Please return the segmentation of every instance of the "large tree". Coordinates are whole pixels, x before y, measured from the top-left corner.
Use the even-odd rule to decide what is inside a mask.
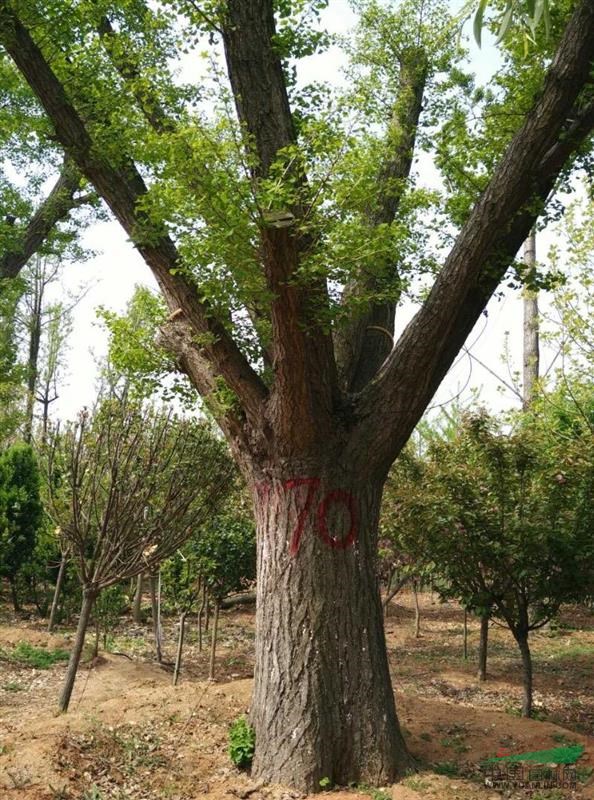
[[[295,58],[311,53],[323,38],[309,25],[324,0],[238,0],[145,4],[141,1],[76,3],[0,0],[0,39],[43,107],[65,152],[108,205],[156,277],[171,315],[162,336],[218,420],[253,492],[258,544],[256,667],[251,717],[256,734],[255,775],[316,790],[320,780],[390,782],[411,765],[397,720],[389,676],[375,563],[378,515],[385,476],[540,213],[559,176],[588,137],[594,121],[591,74],[594,51],[594,3],[577,0],[558,39],[556,53],[495,165],[482,175],[476,197],[441,265],[423,259],[406,238],[422,196],[410,192],[409,178],[424,93],[452,63],[448,20],[427,20],[414,2],[391,16],[380,3],[358,3],[366,29],[353,53],[366,75],[355,92],[370,123],[351,113],[346,121],[323,87],[300,88],[294,78]],[[222,49],[228,80],[227,86],[214,58],[214,78],[189,87],[170,79],[167,60],[192,46],[203,35]],[[394,316],[411,260],[440,270],[418,313],[393,345]]]

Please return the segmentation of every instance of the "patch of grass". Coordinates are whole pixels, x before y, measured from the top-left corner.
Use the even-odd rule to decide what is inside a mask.
[[[69,659],[69,652],[60,648],[52,649],[33,646],[25,641],[20,641],[7,656],[12,662],[37,669],[48,669],[55,664]]]
[[[578,781],[582,783],[586,783],[594,772],[594,767],[578,766],[576,768],[576,776]]]
[[[16,692],[23,691],[25,687],[21,684],[15,681],[11,681],[6,683],[2,687],[2,689],[9,692]]]
[[[547,658],[553,660],[569,660],[578,657],[590,657],[594,656],[594,644],[587,644],[575,642],[569,642],[557,650],[554,649],[547,653]]]
[[[458,765],[452,762],[438,762],[433,765],[433,771],[440,775],[444,775],[450,777],[454,777],[459,775],[459,769]]]
[[[86,790],[83,795],[82,800],[104,800],[104,795],[95,784],[90,789]]]
[[[580,744],[576,740],[569,738],[565,733],[561,732],[556,732],[551,735],[552,739],[557,743],[561,745],[566,745],[572,747]]]
[[[442,738],[439,743],[444,747],[453,749],[455,752],[460,754],[468,751],[470,748],[464,743],[460,734],[454,735],[454,736]]]
[[[405,786],[411,789],[420,793],[425,791],[430,787],[430,782],[420,776],[416,775],[411,775],[406,777],[402,782]]]
[[[547,791],[541,792],[537,792],[532,795],[532,800],[565,800],[565,793],[558,789],[554,789]]]
[[[350,788],[356,789],[358,792],[366,794],[373,800],[391,800],[391,796],[383,790],[372,787],[370,787],[366,784],[355,784]]]

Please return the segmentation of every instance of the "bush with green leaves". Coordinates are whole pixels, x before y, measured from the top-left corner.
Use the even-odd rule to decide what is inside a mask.
[[[210,520],[202,526],[199,533],[190,543],[190,551],[195,559],[198,572],[202,578],[211,597],[218,603],[231,593],[240,591],[245,588],[255,579],[256,569],[256,544],[254,522],[246,515],[234,515],[228,512]]]
[[[233,722],[230,728],[229,735],[229,755],[233,763],[240,769],[246,769],[250,767],[255,753],[255,734],[253,729],[249,724],[245,717],[240,717]]]
[[[40,497],[40,480],[36,459],[31,446],[23,444],[15,444],[0,455],[0,575],[8,578],[11,584],[14,608],[18,611],[19,603],[17,588],[17,577],[24,564],[32,560],[38,534],[43,518],[43,508]]]
[[[467,416],[453,440],[433,440],[425,457],[416,459],[410,453],[396,464],[398,491],[392,496],[393,512],[398,522],[400,547],[415,561],[430,566],[439,579],[438,587],[443,597],[455,597],[467,608],[478,613],[490,612],[507,624],[521,651],[524,674],[523,714],[530,716],[532,704],[532,666],[528,640],[529,632],[544,626],[558,611],[561,603],[587,600],[594,590],[594,544],[591,533],[594,520],[594,448],[589,425],[567,406],[551,410],[549,414],[523,414],[510,432],[483,412]]]

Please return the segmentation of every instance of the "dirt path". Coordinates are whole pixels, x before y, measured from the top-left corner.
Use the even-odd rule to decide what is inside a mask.
[[[199,654],[191,640],[187,655],[188,668],[179,686],[171,687],[171,674],[147,660],[135,660],[108,654],[79,672],[69,714],[57,715],[54,709],[65,666],[59,663],[48,670],[35,670],[0,661],[0,798],[10,800],[230,800],[248,796],[254,800],[291,800],[299,795],[281,787],[254,787],[249,778],[231,766],[226,752],[229,723],[248,710],[251,690],[251,641],[251,617],[244,612],[225,616],[219,659],[220,683],[204,682],[206,653]],[[515,753],[550,748],[560,743],[579,742],[587,749],[579,764],[583,775],[594,766],[594,739],[583,730],[539,720],[524,720],[504,710],[519,699],[517,667],[512,645],[503,631],[493,631],[490,670],[494,679],[479,687],[474,676],[474,662],[461,659],[461,616],[458,609],[431,606],[427,597],[422,639],[412,637],[408,605],[403,602],[386,624],[400,719],[412,754],[418,759],[420,772],[376,794],[363,788],[323,794],[329,800],[387,800],[413,800],[430,797],[447,800],[491,800],[501,796],[485,786],[477,762],[502,750]],[[586,649],[594,640],[594,632],[586,630],[535,640],[537,697],[551,718],[569,697],[578,699],[583,727],[589,724],[593,662]],[[21,641],[52,648],[69,646],[64,636],[48,637],[35,622],[30,625],[0,625],[0,648],[9,648]],[[571,797],[594,800],[592,779]],[[138,642],[138,652],[150,651],[150,643]],[[126,629],[116,643],[119,650],[129,633]],[[474,648],[477,629],[471,628],[471,644]],[[575,670],[567,672],[567,653]],[[565,710],[566,723],[574,718]],[[173,626],[167,640],[173,642]]]

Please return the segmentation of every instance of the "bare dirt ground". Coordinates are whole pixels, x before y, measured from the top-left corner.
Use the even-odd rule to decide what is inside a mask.
[[[208,652],[198,652],[195,630],[191,625],[182,678],[176,688],[171,685],[171,673],[154,663],[150,627],[121,624],[110,650],[81,668],[68,715],[56,715],[55,707],[66,664],[58,663],[46,670],[17,665],[9,658],[13,648],[24,640],[38,647],[69,649],[71,627],[49,637],[38,619],[18,620],[3,607],[0,613],[0,799],[7,800],[231,800],[239,798],[289,800],[300,796],[284,787],[259,787],[231,765],[227,753],[228,724],[249,709],[253,656],[253,614],[238,609],[222,614],[216,683],[206,681]],[[594,798],[594,614],[578,609],[566,609],[557,628],[533,635],[537,720],[522,720],[518,715],[521,691],[519,662],[512,638],[497,625],[490,630],[489,680],[481,685],[475,678],[478,625],[470,621],[469,660],[462,658],[463,614],[456,605],[432,603],[431,595],[423,596],[422,637],[414,638],[412,598],[401,595],[385,623],[399,717],[410,749],[420,768],[398,784],[375,792],[365,787],[323,793],[328,800],[416,800],[421,797],[449,800],[494,800],[502,795],[485,786],[478,762],[495,754],[532,751],[575,742],[585,744],[585,753],[578,763],[578,791],[534,794],[533,799]],[[175,649],[175,621],[166,624],[166,657],[172,661]],[[526,791],[510,796],[527,797]]]

